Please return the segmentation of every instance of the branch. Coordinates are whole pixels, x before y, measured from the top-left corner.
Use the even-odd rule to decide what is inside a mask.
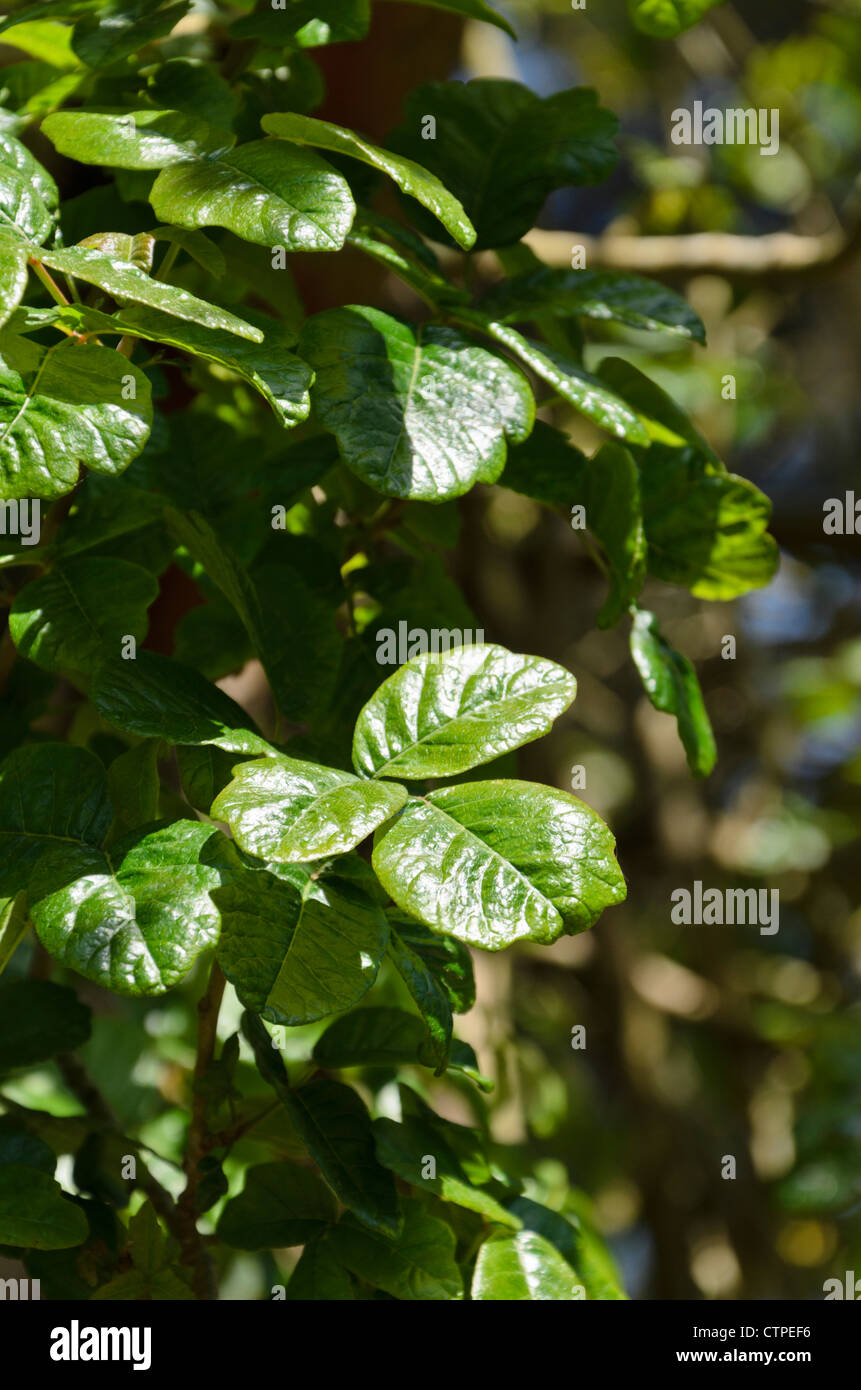
[[[183,1166],[186,1174],[186,1186],[177,1203],[183,1262],[194,1268],[194,1293],[199,1300],[214,1300],[217,1296],[214,1267],[197,1229],[196,1197],[200,1181],[200,1163],[211,1147],[206,1120],[206,1097],[202,1083],[213,1059],[216,1045],[218,1016],[226,982],[218,963],[214,960],[206,988],[197,1006],[198,1020],[191,1117]]]

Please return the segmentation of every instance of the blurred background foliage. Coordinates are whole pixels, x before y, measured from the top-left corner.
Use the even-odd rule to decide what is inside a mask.
[[[823,502],[859,485],[861,281],[853,227],[861,220],[861,2],[771,0],[721,5],[674,43],[655,42],[633,28],[625,0],[505,0],[520,39],[434,11],[379,4],[368,41],[317,50],[291,74],[320,115],[383,137],[398,121],[404,92],[428,77],[512,76],[543,94],[585,82],[622,118],[621,164],[607,185],[554,195],[543,214],[543,249],[620,237],[671,237],[662,274],[688,296],[708,327],[707,348],[590,322],[587,361],[612,351],[635,362],[680,401],[732,469],[752,479],[772,498],[782,566],[771,587],[730,604],[708,604],[651,580],[643,597],[670,641],[696,663],[719,743],[718,768],[704,784],[691,780],[673,721],[650,708],[629,662],[624,631],[595,632],[604,583],[566,520],[501,487],[477,489],[456,506],[415,510],[412,557],[402,533],[397,558],[414,565],[416,598],[431,625],[471,625],[445,574],[455,579],[487,640],[561,660],[579,678],[578,700],[550,737],[508,762],[508,769],[567,789],[584,768],[582,795],[614,827],[630,895],[590,932],[547,948],[476,957],[478,1005],[459,1024],[496,1090],[411,1076],[448,1118],[479,1123],[497,1143],[500,1166],[528,1177],[533,1197],[593,1220],[611,1247],[631,1298],[822,1298],[824,1280],[861,1270],[861,910],[858,893],[861,816],[861,570],[858,535],[824,536]],[[153,1149],[152,1171],[175,1190],[184,1128],[198,978],[156,1003],[124,1001],[74,981],[97,1017],[83,1060],[122,1122]],[[781,151],[771,159],[748,147],[674,147],[669,140],[671,112],[698,99],[713,105],[778,108]],[[699,879],[708,886],[779,889],[780,932],[766,937],[752,927],[679,927],[670,921],[670,893]],[[349,252],[336,259],[297,257],[296,286],[309,312],[351,299],[421,313],[405,288]],[[734,265],[691,271],[683,240],[693,235],[748,237],[786,232],[809,239],[814,264],[752,273],[741,242]],[[7,1097],[57,1115],[56,1145],[80,1108],[51,1066],[6,1084]],[[290,1259],[229,1254],[222,1297],[258,1298],[287,1277]],[[272,1119],[236,1145],[225,1167],[234,1192],[248,1163],[295,1151],[283,1121]],[[198,4],[175,41],[178,55],[206,57],[206,4]],[[373,1070],[360,1078],[379,1113],[393,1109],[397,1075]],[[222,683],[266,720],[252,662]],[[91,1153],[64,1176],[95,1193],[108,1161]],[[317,1030],[295,1029],[282,1041],[288,1063],[301,1070]],[[555,405],[546,416],[591,451],[589,425]],[[216,409],[242,433],[243,396],[227,385]],[[260,1103],[265,1089],[243,1050],[240,1090]],[[284,279],[264,286],[288,320],[297,300]],[[175,650],[205,667],[186,617]],[[104,736],[83,714],[71,737],[97,748]],[[12,690],[21,720],[38,706],[38,690]],[[291,511],[293,531],[312,530],[310,498]],[[383,621],[385,584],[356,619]],[[220,1035],[236,1029],[239,1009],[229,990]],[[45,1297],[61,1259],[44,1257]],[[499,268],[484,256],[475,269],[491,283]],[[268,77],[258,58],[257,97],[266,102]],[[8,968],[15,975],[31,968],[23,949]],[[724,636],[736,636],[736,659],[721,657]],[[163,603],[149,645],[162,644]],[[722,1177],[728,1154],[737,1160],[736,1179]],[[736,378],[735,400],[721,394],[726,376]],[[229,1084],[213,1104],[233,1105]]]

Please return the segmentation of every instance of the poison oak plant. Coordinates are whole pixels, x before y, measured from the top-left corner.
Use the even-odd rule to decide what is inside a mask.
[[[433,1076],[486,1085],[452,1021],[474,1003],[470,947],[491,951],[586,930],[626,894],[609,829],[586,804],[555,788],[497,776],[492,763],[545,733],[575,698],[575,676],[550,661],[485,644],[430,651],[427,629],[476,626],[440,558],[456,541],[456,500],[480,482],[510,488],[582,522],[608,587],[598,626],[630,624],[632,656],[653,705],[675,715],[693,773],[708,774],[716,753],[694,670],[636,601],[648,573],[707,599],[728,599],[769,580],[775,560],[765,497],[726,469],[673,400],[622,358],[583,366],[584,329],[594,319],[701,343],[703,326],[681,297],[636,275],[544,268],[521,242],[553,189],[604,180],[615,164],[615,120],[589,89],[540,98],[514,81],[434,82],[415,90],[385,148],[308,113],[322,100],[314,48],[365,34],[369,0],[200,5],[188,26],[186,0],[57,0],[18,7],[0,26],[22,61],[3,68],[0,149],[0,486],[4,503],[0,883],[0,1101],[0,1244],[57,1298],[212,1298],[232,1252],[304,1247],[290,1278],[268,1259],[275,1295],[306,1299],[612,1298],[624,1296],[587,1218],[565,1217],[525,1196],[518,1165],[478,1132],[439,1118],[423,1097]],[[139,1001],[173,991],[198,965],[197,1055],[184,1083],[189,1116],[179,1179],[126,1132],[76,1056],[105,990]],[[405,282],[416,317],[395,317],[362,299],[306,316],[291,271],[295,252],[334,258],[349,247]],[[166,655],[142,647],[151,607],[179,567],[205,599],[176,623]],[[86,1113],[65,1119],[15,1100],[17,1080],[52,1059]],[[278,715],[264,734],[215,682],[257,657]],[[535,411],[561,402],[610,436],[589,458]],[[408,622],[409,659],[383,680],[375,633]],[[508,277],[477,298],[470,257],[493,249]],[[242,1005],[241,1033],[216,1040],[225,979]],[[433,0],[438,9],[508,27],[482,0]],[[74,1153],[74,1197],[54,1181],[55,1157]]]

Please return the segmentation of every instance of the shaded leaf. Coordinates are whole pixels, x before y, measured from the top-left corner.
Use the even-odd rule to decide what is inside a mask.
[[[41,856],[51,848],[67,843],[96,847],[101,845],[111,826],[113,813],[108,797],[106,773],[100,760],[88,751],[71,745],[44,743],[23,746],[13,751],[0,766],[0,895],[11,897],[27,887],[30,875]]]
[[[44,980],[17,980],[0,984],[0,1070],[16,1067],[24,1067],[49,1060],[61,1052],[71,1051],[85,1043],[91,1035],[91,1010],[80,1003],[71,989]]]
[[[509,323],[550,316],[582,315],[600,321],[616,321],[637,329],[669,332],[701,343],[705,341],[705,330],[699,317],[683,297],[644,277],[621,271],[570,270],[543,267],[505,281],[482,300],[481,311],[493,319]]]
[[[141,567],[130,562],[93,556],[69,559],[56,565],[52,570],[29,583],[17,595],[10,611],[9,628],[18,651],[45,669],[53,671],[89,671],[105,654],[118,654],[124,638],[130,636],[142,641],[148,628],[147,611],[159,593],[156,578]]]
[[[405,1199],[403,1203],[404,1221],[402,1230],[394,1241],[363,1229],[348,1219],[342,1220],[328,1238],[329,1247],[340,1261],[361,1279],[401,1300],[457,1300],[463,1297],[462,1277],[455,1259],[455,1234],[447,1224],[426,1212],[418,1200]]]
[[[233,1249],[256,1250],[303,1245],[336,1220],[336,1205],[331,1191],[316,1174],[297,1164],[285,1161],[254,1166],[247,1170],[242,1192],[227,1203],[217,1225],[217,1236]]]
[[[654,614],[640,609],[634,616],[630,640],[632,656],[650,701],[655,708],[676,717],[679,733],[691,771],[698,776],[707,776],[713,769],[716,759],[716,745],[695,670],[691,662],[668,643],[661,633]]]
[[[377,1156],[383,1164],[419,1190],[429,1191],[454,1204],[482,1215],[485,1219],[503,1226],[519,1228],[519,1218],[507,1210],[489,1193],[473,1185],[469,1180],[445,1136],[454,1126],[437,1125],[414,1117],[406,1117],[399,1123],[384,1118],[374,1122]]]
[[[82,1210],[64,1196],[62,1189],[48,1174],[32,1167],[11,1164],[0,1166],[0,1244],[43,1250],[63,1249],[81,1245],[88,1236],[88,1223]]]

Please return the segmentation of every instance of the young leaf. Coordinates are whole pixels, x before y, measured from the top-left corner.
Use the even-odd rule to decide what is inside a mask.
[[[463,1279],[455,1259],[455,1234],[447,1224],[426,1212],[419,1200],[407,1199],[403,1203],[404,1220],[403,1229],[394,1242],[378,1234],[363,1229],[355,1222],[344,1218],[326,1240],[337,1259],[356,1275],[374,1287],[383,1289],[395,1298],[406,1301],[427,1300],[446,1301],[463,1299]]]
[[[303,1245],[335,1222],[337,1214],[335,1201],[331,1191],[316,1174],[294,1163],[284,1161],[254,1166],[247,1170],[243,1191],[224,1206],[217,1228],[218,1237],[232,1248],[250,1251]]]
[[[128,302],[159,310],[176,318],[260,343],[264,335],[260,330],[222,308],[204,301],[177,287],[154,280],[133,264],[95,249],[79,246],[57,251],[39,251],[38,258],[48,267],[104,290],[121,304]]]
[[[215,900],[223,921],[217,959],[244,1005],[273,1023],[295,1027],[352,1007],[373,985],[388,943],[388,923],[373,895],[373,878],[363,861],[356,859],[338,861],[313,875],[301,865],[282,870],[280,877],[261,870],[242,873],[216,891]]]
[[[329,1080],[319,1080],[287,1093],[284,1100],[293,1125],[326,1181],[343,1204],[351,1209],[364,1225],[389,1237],[397,1237],[402,1223],[394,1181],[391,1174],[377,1162],[370,1118],[361,1099],[351,1087]]]
[[[419,918],[434,930],[488,950],[499,950],[522,938],[548,944],[564,932],[575,933],[591,927],[606,907],[625,898],[625,885],[615,860],[613,836],[594,811],[567,793],[541,785],[515,781],[474,782],[435,790],[424,800],[410,799],[391,825],[378,833],[372,861],[379,880],[403,910]]]
[[[697,776],[707,776],[713,769],[716,759],[716,745],[695,670],[691,662],[668,644],[660,632],[655,615],[641,609],[634,615],[630,639],[632,656],[649,699],[656,709],[676,716],[679,733],[691,771]]]
[[[100,714],[118,729],[144,737],[162,738],[172,744],[212,744],[231,751],[260,755],[274,750],[256,731],[250,716],[225,694],[196,671],[175,660],[143,650],[132,663],[118,658],[103,661],[95,673],[90,690],[90,698]]]
[[[505,281],[482,300],[481,311],[493,319],[508,323],[531,320],[545,316],[582,316],[601,321],[612,320],[637,329],[667,332],[702,343],[705,339],[705,330],[699,317],[683,298],[656,282],[627,272],[542,268]]]
[[[386,496],[438,501],[462,495],[477,482],[494,482],[504,467],[507,436],[515,441],[527,438],[534,421],[534,403],[526,379],[515,367],[474,344],[452,328],[431,326],[417,328],[374,309],[355,306],[323,312],[307,321],[297,349],[317,372],[311,403],[321,424],[335,435],[345,462],[361,479]]]
[[[161,170],[150,193],[150,201],[159,220],[187,228],[221,226],[247,241],[266,246],[281,246],[290,251],[337,251],[342,246],[356,211],[348,183],[330,164],[309,150],[289,147],[274,140],[254,141],[222,156],[178,163]]]
[[[716,601],[728,600],[770,582],[779,561],[777,542],[767,531],[772,509],[769,498],[746,479],[730,473],[714,471],[696,450],[652,445],[641,466],[642,505],[650,571],[662,580],[687,587],[696,597]]]
[[[701,21],[708,11],[723,0],[629,0],[629,10],[638,29],[652,37],[663,38],[673,38]]]
[[[267,133],[300,145],[310,145],[340,155],[355,158],[386,174],[407,194],[414,198],[433,214],[462,248],[469,249],[475,241],[475,231],[461,204],[434,175],[413,160],[392,154],[364,140],[353,131],[310,117],[294,113],[277,113],[264,116],[261,125]]]
[[[388,141],[390,148],[429,167],[462,204],[477,232],[475,250],[504,246],[517,242],[533,225],[548,195],[559,187],[601,182],[611,171],[618,156],[612,141],[617,129],[616,117],[599,106],[595,91],[576,87],[542,99],[517,82],[482,78],[467,84],[455,82],[425,84],[413,90],[405,102],[405,119]],[[437,125],[434,141],[421,138],[426,113],[433,113]],[[434,235],[429,218],[420,216],[415,220],[420,229]]]
[[[397,811],[406,801],[406,789],[395,784],[371,783],[342,771],[286,757],[277,757],[246,763],[237,769],[235,778],[216,800],[210,812],[214,819],[227,822],[238,844],[254,856],[281,863],[298,863],[322,858],[351,850]]]
[[[35,1250],[56,1250],[79,1246],[88,1238],[88,1225],[84,1212],[64,1195],[60,1186],[47,1174],[31,1167],[9,1164],[0,1166],[0,1244],[24,1247]]]
[[[220,920],[209,892],[221,882],[221,872],[211,861],[213,848],[223,837],[210,826],[196,821],[180,821],[136,831],[113,844],[107,853],[77,844],[58,847],[45,854],[37,866],[30,884],[31,913],[36,930],[45,948],[56,960],[114,992],[135,997],[162,994],[186,975],[199,955],[217,941]]]
[[[157,580],[140,566],[123,560],[84,556],[59,563],[48,573],[25,585],[15,599],[9,614],[9,629],[18,652],[50,671],[90,671],[104,654],[119,654],[120,644],[127,635],[141,641],[147,632],[147,611],[159,592]]]
[[[479,1250],[472,1282],[471,1296],[473,1300],[514,1301],[568,1301],[584,1297],[585,1293],[577,1275],[550,1242],[531,1230],[522,1230],[513,1235],[495,1235],[486,1240]]]
[[[75,344],[69,339],[46,350],[25,339],[0,332],[0,498],[41,497],[49,500],[70,491],[77,480],[80,464],[97,473],[120,474],[144,447],[152,424],[150,385],[146,377],[126,359],[105,347]]]
[[[353,759],[357,772],[366,777],[396,777],[411,780],[455,775],[492,760],[546,733],[575,697],[576,681],[564,668],[542,658],[518,655],[490,643],[454,648],[440,655],[426,654],[414,658],[384,681],[359,714],[354,732]]]
[[[61,1052],[71,1051],[87,1042],[91,1031],[91,1011],[79,1002],[72,990],[45,980],[17,980],[0,985],[0,1071],[31,1065],[49,1060]]]

